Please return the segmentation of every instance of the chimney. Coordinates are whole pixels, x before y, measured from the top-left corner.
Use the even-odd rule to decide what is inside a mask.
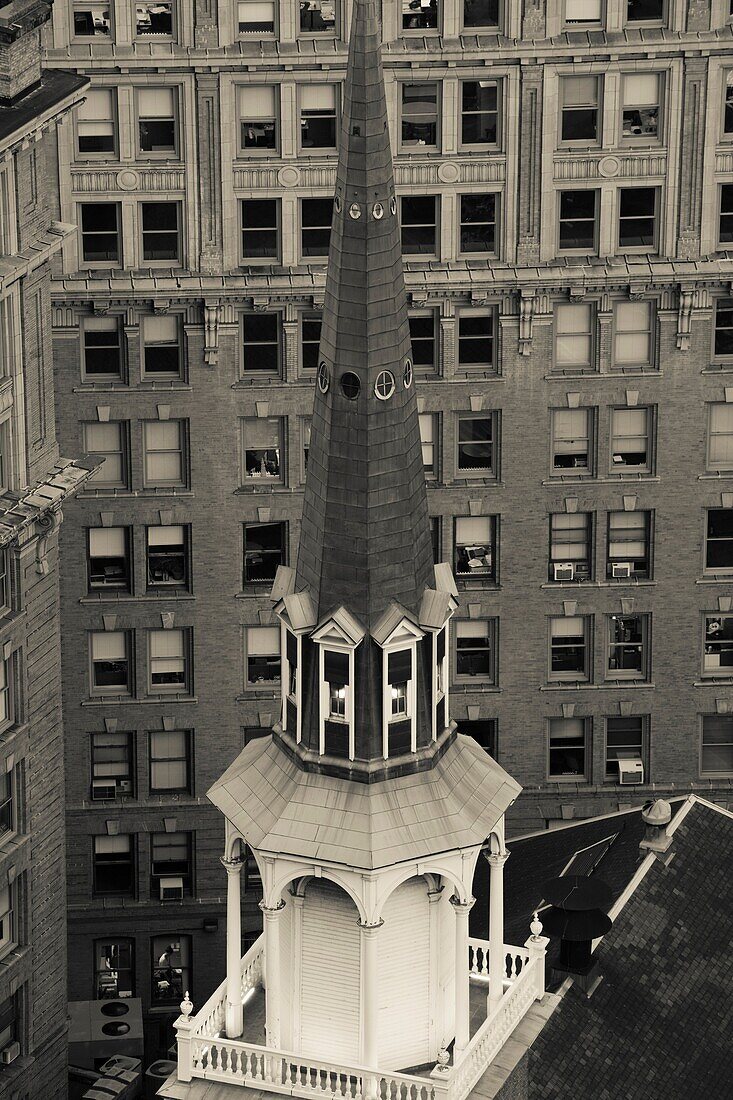
[[[51,12],[50,4],[44,0],[10,0],[10,2],[0,2],[0,104],[8,105],[29,89],[39,83],[41,78],[40,26],[49,19]]]
[[[612,903],[612,892],[604,881],[596,877],[566,875],[545,883],[542,887],[543,898],[551,905],[541,914],[546,935],[559,938],[559,953],[549,961],[555,980],[570,976],[589,998],[601,980],[597,963],[593,955],[593,944],[610,930],[612,923],[606,912]]]
[[[647,800],[642,809],[642,819],[646,827],[645,834],[639,846],[643,853],[651,852],[666,865],[670,861],[672,854],[666,855],[672,843],[672,839],[667,832],[667,827],[671,821],[672,813],[671,805],[665,799]]]

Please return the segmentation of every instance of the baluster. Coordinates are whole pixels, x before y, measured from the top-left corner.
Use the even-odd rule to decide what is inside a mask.
[[[489,971],[489,957],[487,949],[484,947],[482,950],[482,967],[481,972],[483,976],[488,977]]]

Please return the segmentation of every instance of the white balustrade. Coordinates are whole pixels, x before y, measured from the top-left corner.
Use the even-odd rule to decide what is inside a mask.
[[[489,975],[489,941],[475,938],[469,938],[469,968],[472,976],[488,979]],[[529,952],[524,948],[513,947],[505,944],[505,982],[513,982],[519,975],[523,967],[529,960]]]

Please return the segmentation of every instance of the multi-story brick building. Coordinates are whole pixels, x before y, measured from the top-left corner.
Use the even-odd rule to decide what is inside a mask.
[[[0,1097],[36,1100],[66,1095],[66,926],[64,764],[61,724],[58,539],[62,504],[95,468],[59,457],[54,414],[50,285],[52,260],[75,227],[58,221],[58,182],[55,128],[82,99],[87,80],[73,72],[41,69],[40,26],[50,15],[49,5],[32,0],[0,2]]]
[[[728,247],[733,238],[733,40],[728,0],[383,0],[383,51],[436,558],[452,562],[462,602],[456,619],[451,712],[524,786],[512,830],[610,810],[655,790],[697,790],[726,799],[733,774],[733,450],[733,305]],[[97,973],[114,963],[120,991],[141,994],[164,1046],[181,991],[162,983],[155,964],[172,944],[182,982],[200,1004],[223,965],[224,875],[215,868],[222,835],[204,792],[245,741],[279,719],[279,638],[268,600],[270,581],[297,545],[324,285],[350,7],[348,0],[170,0],[166,3],[56,3],[47,64],[75,67],[93,82],[77,123],[64,122],[59,139],[63,219],[81,227],[65,244],[55,288],[55,355],[63,446],[108,456],[98,480],[76,500],[65,536],[64,622],[73,996],[100,995]],[[245,919],[251,929],[258,917],[256,884],[245,892]]]

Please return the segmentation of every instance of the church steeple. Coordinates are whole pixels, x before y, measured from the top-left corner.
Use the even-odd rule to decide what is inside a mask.
[[[393,600],[416,615],[425,589],[433,586],[433,561],[410,344],[399,229],[380,50],[376,0],[355,0],[349,51],[317,381],[295,588],[310,590],[319,622],[329,610],[343,606],[370,630]]]

